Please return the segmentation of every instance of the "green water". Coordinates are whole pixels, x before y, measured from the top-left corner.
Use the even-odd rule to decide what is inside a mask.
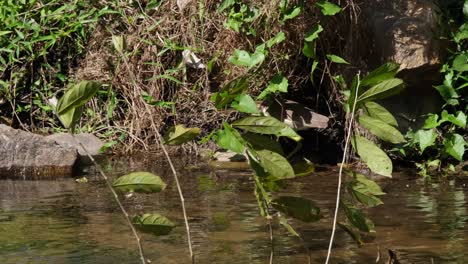
[[[122,216],[105,185],[94,171],[90,171],[80,176],[88,177],[89,183],[77,183],[72,179],[63,179],[52,181],[24,181],[0,180],[0,264],[41,263],[77,263],[84,264],[107,263],[139,263],[136,245]],[[383,182],[384,191],[388,193],[383,199],[385,205],[369,210],[370,217],[375,221],[377,234],[365,237],[366,244],[360,248],[342,231],[337,232],[332,263],[374,263],[380,247],[382,264],[387,260],[386,249],[390,248],[398,253],[403,263],[468,263],[468,216],[466,199],[468,179],[459,179],[430,184],[415,180],[416,175],[401,172],[396,174],[393,180]],[[265,220],[260,217],[252,190],[252,183],[248,172],[232,170],[211,171],[202,163],[197,170],[190,164],[180,163],[178,167],[187,205],[197,263],[267,263],[270,253],[269,235]],[[143,195],[139,194],[129,198],[121,197],[131,213],[157,212],[165,215],[178,224],[170,235],[161,237],[143,234],[142,238],[146,256],[154,263],[189,263],[185,231],[178,195],[170,174],[164,164],[159,165],[151,161],[141,159],[112,161],[103,165],[113,178],[132,171],[147,170],[159,175],[169,184],[167,189],[160,194]],[[284,193],[291,195],[303,195],[317,202],[321,206],[323,218],[319,222],[307,224],[292,222],[303,236],[312,256],[312,263],[323,263],[329,239],[336,186],[336,168],[326,168],[310,176],[291,181]],[[274,263],[307,263],[307,255],[303,246],[296,238],[290,236],[279,226],[275,226]]]

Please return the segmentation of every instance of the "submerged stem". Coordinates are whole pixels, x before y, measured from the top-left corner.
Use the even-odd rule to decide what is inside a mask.
[[[336,203],[333,222],[333,226],[331,235],[326,259],[325,264],[328,264],[330,259],[333,245],[334,238],[336,230],[337,220],[339,209],[339,205],[341,196],[342,174],[343,169],[346,159],[348,151],[349,143],[351,135],[351,131],[354,119],[355,109],[356,107],[357,97],[355,96],[347,130],[347,134],[345,144],[342,160],[339,170],[338,181]],[[358,74],[358,82],[356,88],[356,94],[357,96],[360,85],[359,78],[359,72]]]
[[[124,207],[121,202],[117,194],[113,188],[107,176],[104,172],[101,167],[89,153],[82,143],[77,140],[74,136],[75,135],[71,134],[76,143],[78,143],[85,152],[88,157],[96,167],[101,175],[104,179],[108,188],[109,188],[115,200],[119,206],[134,236],[138,246],[140,257],[141,262],[142,264],[146,264],[142,245],[141,240],[139,236],[130,219],[129,215]]]

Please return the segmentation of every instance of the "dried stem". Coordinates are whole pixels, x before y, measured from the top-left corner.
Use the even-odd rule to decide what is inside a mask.
[[[159,131],[155,131],[158,138],[161,147],[167,159],[173,174],[179,194],[182,207],[185,224],[186,228],[188,243],[190,255],[192,263],[192,264],[195,263],[195,257],[193,253],[192,246],[190,231],[190,226],[189,226],[187,214],[186,215],[185,201],[180,184],[178,178],[177,173],[170,157],[163,143],[163,141]]]
[[[341,195],[342,175],[343,168],[345,163],[348,151],[351,134],[351,130],[353,126],[354,117],[357,99],[357,96],[354,99],[352,110],[347,130],[347,135],[341,164],[340,165],[338,181],[335,212],[334,213],[333,226],[331,235],[326,259],[325,264],[328,264],[330,259],[333,245],[334,238],[336,230],[337,220]],[[358,93],[360,83],[358,77],[358,82],[356,88],[356,96]],[[358,75],[359,77],[359,72]]]
[[[274,248],[274,244],[273,229],[271,221],[272,218],[269,214],[267,217],[268,223],[270,234],[271,249],[270,258],[270,264],[273,264]]]
[[[100,174],[104,179],[108,187],[113,195],[115,200],[119,206],[134,236],[138,246],[141,262],[142,264],[146,264],[145,258],[142,245],[141,240],[139,236],[130,219],[129,215],[124,207],[121,202],[117,194],[113,188],[107,176],[104,172],[101,167],[89,153],[87,149],[85,148],[83,144],[76,139],[72,133],[72,136],[76,143],[78,143],[85,152],[88,157],[96,167],[98,170]]]

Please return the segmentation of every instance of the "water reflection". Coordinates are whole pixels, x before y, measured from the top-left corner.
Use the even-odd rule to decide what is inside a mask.
[[[72,179],[63,179],[55,181],[0,181],[0,263],[138,263],[136,245],[112,197],[94,172],[90,171],[84,174],[91,180],[86,184],[78,184]],[[428,185],[414,180],[415,175],[407,172],[396,175],[394,180],[382,182],[388,195],[383,197],[384,205],[372,209],[368,212],[376,224],[377,234],[365,237],[366,245],[360,248],[343,232],[337,232],[333,263],[374,263],[379,248],[385,261],[386,247],[396,251],[404,263],[468,263],[467,227],[466,188],[460,180]],[[268,230],[265,220],[260,217],[252,190],[252,181],[248,172],[230,171],[210,171],[203,164],[199,170],[187,170],[187,164],[181,163],[179,167],[189,215],[197,263],[266,263],[270,253]],[[138,160],[118,160],[104,165],[113,177],[136,170],[148,170],[161,176],[169,184],[165,192],[150,195],[140,194],[124,199],[124,204],[132,213],[159,212],[179,224],[169,236],[159,237],[143,234],[143,241],[146,256],[155,263],[188,263],[185,231],[177,192],[169,172],[164,165]],[[321,207],[324,218],[318,222],[309,224],[292,223],[304,237],[306,245],[312,253],[312,263],[323,263],[330,233],[330,218],[334,203],[336,184],[336,169],[331,168],[311,176],[292,181],[283,194],[308,196]],[[275,263],[307,263],[307,255],[301,242],[289,235],[279,226],[275,225]]]

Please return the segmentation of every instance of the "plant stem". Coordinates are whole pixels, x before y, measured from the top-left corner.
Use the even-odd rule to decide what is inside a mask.
[[[163,142],[162,138],[160,134],[156,129],[156,134],[161,147],[167,159],[173,174],[179,194],[182,207],[185,224],[186,228],[188,243],[191,260],[192,264],[196,263],[195,262],[195,257],[193,253],[192,246],[190,231],[190,226],[189,226],[187,214],[186,215],[185,201],[180,184],[178,178],[177,173],[170,157],[163,143]]]
[[[356,88],[356,96],[355,96],[351,113],[347,130],[347,133],[342,161],[340,165],[337,190],[336,203],[333,222],[333,226],[331,235],[326,259],[325,264],[328,264],[330,259],[332,250],[335,233],[336,231],[337,219],[339,211],[339,207],[341,194],[342,176],[343,167],[347,156],[351,134],[351,130],[353,126],[354,117],[359,87],[360,86],[359,73],[358,74],[358,82]]]
[[[124,215],[128,225],[129,225],[137,243],[139,251],[141,262],[142,264],[146,264],[142,245],[141,240],[139,236],[130,219],[129,215],[124,207],[121,202],[117,194],[113,188],[107,176],[104,172],[101,167],[89,153],[82,143],[77,140],[74,135],[75,134],[71,134],[76,143],[78,143],[85,152],[88,157],[96,167],[101,175],[104,179],[114,198],[118,205],[119,205],[120,209]]]
[[[267,217],[269,228],[270,234],[271,250],[270,256],[270,260],[269,264],[273,264],[274,248],[274,244],[273,229],[271,221],[272,218],[269,214]]]

